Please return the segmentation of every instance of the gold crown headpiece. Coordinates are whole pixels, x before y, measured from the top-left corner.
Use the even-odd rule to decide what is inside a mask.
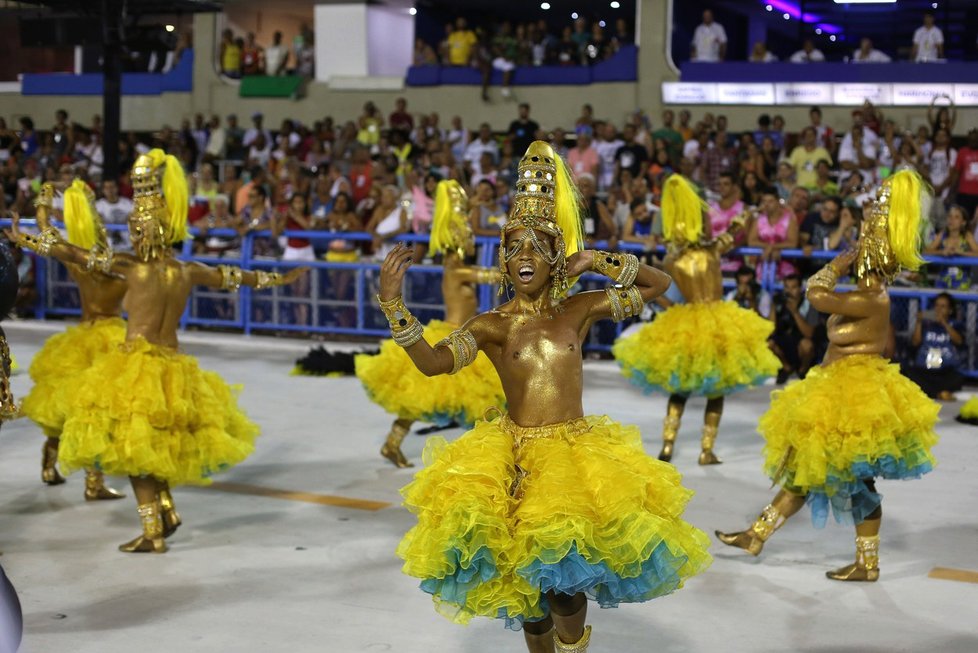
[[[63,216],[69,243],[90,250],[96,247],[105,250],[110,249],[108,238],[102,221],[95,208],[95,192],[81,179],[76,178],[63,194],[64,204]]]
[[[134,211],[129,220],[138,223],[157,223],[162,233],[163,242],[167,245],[172,245],[188,238],[187,219],[189,197],[185,174],[179,161],[174,155],[168,155],[160,149],[156,148],[136,159],[131,172],[131,180],[133,191]],[[155,236],[157,227],[151,224],[147,224],[148,232]]]
[[[461,258],[474,253],[474,236],[469,222],[468,209],[468,197],[463,187],[455,180],[438,181],[435,197],[430,244],[432,253],[436,254],[452,250]]]
[[[554,297],[564,294],[570,284],[566,276],[566,258],[581,250],[583,239],[580,214],[581,204],[579,193],[569,174],[567,166],[548,143],[536,140],[529,147],[519,163],[514,197],[509,219],[502,230],[499,257],[500,269],[507,280],[506,264],[519,251],[524,241],[529,240],[534,248],[552,267],[553,284],[552,291]],[[506,239],[508,234],[521,228],[525,231],[518,241],[507,246]],[[552,236],[554,240],[552,249],[539,241],[536,231]]]
[[[860,234],[856,265],[857,276],[861,278],[870,273],[879,274],[889,282],[897,275],[902,267],[916,271],[924,261],[919,255],[921,217],[929,192],[926,185],[916,172],[904,169],[885,179],[878,189],[876,198],[865,212]]]

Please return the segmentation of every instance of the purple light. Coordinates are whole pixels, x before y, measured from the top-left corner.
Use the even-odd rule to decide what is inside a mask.
[[[800,20],[805,23],[814,23],[827,34],[841,34],[843,30],[839,26],[832,24],[818,22],[822,19],[818,16],[810,13],[802,13],[799,6],[785,0],[764,0],[763,5],[771,5],[776,11],[790,15],[793,19]]]

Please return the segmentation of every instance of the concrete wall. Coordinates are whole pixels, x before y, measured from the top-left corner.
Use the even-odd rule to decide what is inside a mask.
[[[365,101],[372,99],[385,114],[392,110],[395,98],[405,96],[411,112],[438,112],[445,127],[453,115],[461,115],[470,128],[484,121],[501,130],[515,117],[517,100],[532,103],[532,115],[544,128],[572,127],[583,103],[592,104],[598,117],[619,121],[640,106],[645,109],[657,126],[662,108],[660,94],[661,82],[678,79],[665,57],[671,19],[668,3],[661,0],[640,0],[640,23],[639,83],[614,83],[586,86],[516,87],[515,100],[507,101],[493,88],[489,104],[481,101],[478,87],[452,86],[381,91],[347,91],[331,89],[325,83],[310,83],[305,100],[239,98],[237,85],[219,78],[215,65],[217,16],[197,15],[194,22],[195,50],[194,92],[187,94],[167,94],[161,97],[127,97],[123,99],[122,129],[154,130],[165,124],[175,126],[195,113],[237,113],[244,125],[252,111],[264,112],[267,125],[276,126],[287,116],[309,123],[329,115],[340,121],[357,118]],[[53,125],[55,109],[63,108],[82,122],[89,122],[92,115],[101,112],[101,97],[28,97],[6,94],[0,96],[0,114],[9,121],[23,114],[31,115],[42,129]],[[732,131],[754,128],[761,107],[693,107],[689,107],[695,120],[707,111],[727,115]],[[925,120],[924,108],[885,108],[886,115],[897,120],[902,128],[911,128]],[[808,120],[806,107],[781,107],[767,111],[785,116],[789,130],[800,129]],[[844,131],[850,123],[850,107],[824,107],[825,123]],[[956,132],[963,133],[968,126],[978,125],[978,109],[959,109]]]

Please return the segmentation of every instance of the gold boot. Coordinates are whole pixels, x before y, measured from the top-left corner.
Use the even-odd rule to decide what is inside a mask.
[[[383,446],[380,451],[381,455],[400,468],[413,467],[413,464],[408,461],[401,450],[401,443],[409,432],[410,424],[407,420],[401,420],[399,419],[394,422]],[[403,423],[407,421],[407,426]]]
[[[46,439],[42,448],[42,481],[48,485],[57,485],[65,483],[65,479],[59,472],[57,468],[59,439],[49,437]]]
[[[556,629],[553,631],[553,639],[557,653],[586,653],[589,643],[591,632],[591,626],[585,626],[582,638],[575,643],[564,643],[558,635]]]
[[[104,475],[100,472],[93,470],[86,470],[86,476],[84,498],[88,501],[111,500],[124,498],[125,495],[105,485],[104,479]]]
[[[872,536],[856,536],[856,559],[854,563],[825,573],[828,579],[843,581],[852,581],[875,582],[879,579],[879,545],[880,539],[878,535]]]
[[[705,424],[703,428],[701,442],[701,452],[698,459],[699,465],[709,465],[720,464],[723,462],[714,454],[713,449],[717,435],[718,426],[710,424]]]
[[[163,488],[159,491],[159,495],[161,508],[161,516],[163,527],[163,534],[164,538],[168,538],[176,532],[182,521],[175,509],[175,505],[168,485],[164,484]]]
[[[143,534],[132,540],[119,546],[119,551],[132,553],[139,552],[165,553],[168,549],[163,534],[160,505],[157,500],[151,503],[138,505],[138,510],[143,530]]]
[[[715,531],[716,537],[725,544],[742,549],[755,556],[760,554],[766,541],[786,520],[774,505],[768,504],[758,518],[748,530],[742,532],[726,533]]]
[[[672,458],[674,445],[680,424],[680,417],[670,414],[664,418],[663,435],[663,445],[660,453],[658,459],[665,462],[670,462]]]
[[[529,653],[555,653],[554,635],[555,631],[552,627],[550,630],[543,634],[529,634],[524,628],[524,636],[527,647]]]

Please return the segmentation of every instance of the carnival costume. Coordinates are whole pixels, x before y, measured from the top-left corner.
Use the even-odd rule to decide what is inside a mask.
[[[399,467],[411,466],[399,448],[414,421],[421,421],[443,426],[454,423],[470,427],[491,407],[503,405],[504,395],[497,373],[485,354],[479,354],[473,364],[451,378],[444,376],[428,377],[421,373],[401,347],[389,339],[381,342],[378,355],[362,354],[355,357],[356,373],[371,400],[396,418],[380,453]],[[456,180],[440,181],[437,186],[430,245],[431,254],[444,256],[443,296],[446,303],[446,320],[432,320],[426,325],[424,336],[431,346],[448,337],[474,314],[476,309],[474,289],[478,283],[495,283],[500,280],[495,271],[464,265],[465,258],[474,254],[474,237],[468,222],[468,201],[464,190]],[[461,291],[472,294],[467,306],[458,306],[458,286],[469,286]],[[470,273],[467,280],[457,284],[456,275]]]
[[[706,535],[680,518],[693,492],[683,487],[676,469],[645,455],[637,428],[619,424],[604,416],[580,417],[541,426],[520,426],[509,414],[497,412],[496,418],[477,422],[474,428],[450,445],[440,437],[430,439],[423,455],[426,466],[402,492],[407,507],[419,520],[397,547],[406,573],[422,579],[421,588],[432,595],[438,612],[462,624],[477,616],[504,619],[514,630],[524,625],[530,650],[586,651],[591,632],[583,623],[586,601],[572,615],[557,611],[551,600],[575,600],[586,595],[604,607],[649,600],[672,592],[710,563]],[[559,303],[575,301],[583,307],[583,294],[565,301],[568,256],[578,253],[582,241],[576,192],[563,163],[548,144],[534,142],[520,162],[513,210],[501,236],[500,270],[510,282],[507,264],[530,246],[550,267],[549,301],[557,316],[566,315]],[[633,285],[641,267],[635,256],[594,252],[593,269],[618,282],[600,295],[617,321],[639,313],[645,304],[639,286]],[[531,363],[553,371],[534,373],[551,384],[538,401],[561,405],[561,389],[569,386],[578,401],[581,386],[556,371],[582,365],[579,357],[572,364],[546,352]],[[408,349],[420,340],[420,326],[398,298],[382,303],[396,341]],[[474,361],[480,345],[467,328],[456,331],[433,350],[451,352],[453,374]],[[551,616],[551,611],[563,619],[579,619],[580,640],[568,644],[555,631],[529,632]],[[534,332],[540,339],[525,340],[526,350],[553,351],[543,332]],[[493,310],[472,321],[499,325],[503,314]],[[534,397],[509,397],[523,407]],[[499,364],[512,376],[508,355]],[[530,314],[506,313],[518,321]],[[516,327],[516,339],[531,327]]]
[[[99,357],[115,349],[125,340],[126,326],[120,317],[125,287],[123,280],[68,264],[69,273],[79,284],[83,322],[47,339],[31,362],[29,373],[34,384],[22,402],[21,413],[40,426],[46,438],[42,451],[42,481],[50,486],[66,482],[57,469],[59,440],[73,395],[78,391],[78,379]],[[111,246],[103,225],[94,207],[94,193],[83,181],[77,179],[65,190],[63,215],[69,243],[87,250],[111,253]],[[89,501],[119,499],[125,495],[105,486],[103,472],[87,468],[84,497]],[[45,183],[36,203],[39,225],[47,227],[53,199],[53,186]],[[102,312],[89,310],[91,301],[102,305]]]
[[[78,248],[63,242],[56,230],[46,229],[37,237],[19,234],[20,244],[41,253],[126,278],[129,318],[126,342],[99,357],[78,379],[68,404],[60,449],[62,467],[67,471],[91,466],[107,473],[130,476],[136,496],[144,534],[119,548],[127,552],[166,552],[165,539],[181,524],[168,488],[172,484],[208,484],[211,476],[242,461],[253,451],[258,429],[237,406],[236,392],[215,373],[201,370],[195,358],[177,351],[176,322],[167,317],[179,315],[192,287],[198,284],[235,291],[245,284],[259,289],[292,282],[294,276],[182,263],[172,258],[173,246],[187,238],[187,192],[185,175],[177,159],[157,149],[139,157],[133,167],[134,210],[129,219],[129,231],[137,255],[112,256],[111,252]]]
[[[808,280],[808,298],[817,309],[834,313],[829,321],[830,348],[825,365],[811,370],[806,378],[773,393],[770,410],[760,419],[759,430],[765,439],[764,470],[782,490],[748,531],[717,535],[725,543],[759,555],[765,541],[795,512],[808,502],[816,528],[824,525],[830,509],[838,522],[856,524],[857,562],[826,574],[833,580],[875,581],[879,577],[878,554],[882,496],[876,492],[874,479],[915,479],[931,470],[935,462],[930,450],[938,439],[934,429],[940,406],[926,397],[918,386],[901,374],[898,366],[879,357],[889,322],[889,300],[884,286],[904,267],[915,270],[922,263],[918,253],[922,184],[915,172],[902,171],[885,180],[863,224],[856,263],[860,289],[846,295],[833,292],[837,277],[845,272],[831,263]]]
[[[978,396],[974,396],[967,400],[960,410],[960,412],[956,420],[962,423],[978,426]]]
[[[731,221],[731,229],[714,240],[704,240],[703,211],[705,207],[693,188],[681,175],[672,174],[664,186],[662,207],[664,233],[668,249],[665,265],[688,303],[673,305],[635,333],[616,341],[611,351],[627,377],[647,394],[657,390],[670,396],[664,426],[661,460],[670,461],[686,401],[691,396],[705,396],[708,400],[701,442],[700,465],[721,463],[713,449],[726,395],[757,385],[778,372],[779,362],[766,343],[774,324],[753,311],[742,308],[732,301],[722,301],[720,256],[734,247],[734,233],[743,227],[743,217]]]

